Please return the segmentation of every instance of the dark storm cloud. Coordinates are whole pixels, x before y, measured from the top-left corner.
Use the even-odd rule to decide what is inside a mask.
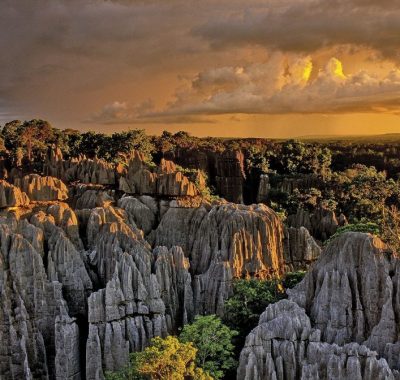
[[[270,6],[268,2],[264,2],[265,8],[249,8],[233,15],[228,19],[216,19],[211,16],[209,21],[200,27],[193,29],[193,33],[202,37],[207,40],[216,48],[247,44],[255,44],[282,51],[310,53],[322,48],[348,44],[375,49],[386,57],[399,58],[400,38],[400,2],[396,0],[291,0]]]

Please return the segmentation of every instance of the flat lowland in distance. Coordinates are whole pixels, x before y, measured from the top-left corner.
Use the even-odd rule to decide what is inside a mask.
[[[328,142],[332,143],[338,141],[349,141],[371,143],[395,143],[400,142],[400,133],[388,133],[390,134],[368,135],[315,135],[299,136],[294,139],[298,140],[310,142]]]

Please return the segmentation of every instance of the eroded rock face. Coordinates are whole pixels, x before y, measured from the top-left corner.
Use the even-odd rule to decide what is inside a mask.
[[[257,193],[257,202],[259,203],[264,202],[266,203],[268,201],[269,195],[271,188],[269,177],[267,174],[261,174]]]
[[[199,195],[199,189],[196,184],[181,172],[172,161],[162,159],[159,166],[155,168],[146,163],[145,155],[137,151],[132,151],[125,167],[118,165],[112,164],[96,158],[92,160],[85,157],[73,158],[68,160],[64,160],[59,150],[55,150],[50,153],[48,160],[45,165],[45,172],[61,179],[67,182],[79,182],[83,184],[99,185],[104,186],[113,186],[118,185],[119,190],[129,194],[144,194],[169,197],[180,197],[184,196],[193,197]],[[93,204],[94,191],[83,195],[84,199],[80,200],[80,208],[83,208],[81,203],[88,203]],[[204,180],[200,177],[198,181],[200,185],[204,185]]]
[[[22,192],[19,188],[11,184],[4,180],[0,180],[0,208],[14,207],[18,207],[25,206],[29,204],[29,199],[26,194]]]
[[[310,234],[305,227],[296,228],[292,227],[285,227],[284,254],[285,263],[289,272],[290,271],[303,270],[316,260],[317,260],[321,253],[321,248]]]
[[[101,185],[93,185],[79,184],[73,187],[70,192],[70,204],[76,209],[91,209],[97,207],[105,207],[109,205],[113,205],[115,202],[115,190],[111,189],[107,189]]]
[[[30,200],[35,201],[62,201],[68,199],[68,190],[66,186],[62,181],[57,178],[48,176],[44,177],[36,174],[32,174],[19,178],[14,178],[14,184],[27,194]]]
[[[379,379],[399,379],[399,372],[391,370],[385,359],[379,359],[376,353],[364,345],[353,343],[341,345],[326,343],[321,336],[321,331],[313,327],[310,319],[303,309],[294,302],[289,300],[283,300],[269,306],[260,318],[259,324],[247,337],[245,346],[241,353],[237,379],[254,380],[279,379],[300,379],[304,380],[331,379],[352,380]]]
[[[95,379],[102,378],[105,371],[119,369],[127,363],[129,352],[143,349],[154,336],[166,336],[169,331],[165,314],[165,305],[161,297],[160,286],[157,280],[157,276],[152,270],[154,255],[148,243],[144,240],[142,231],[125,222],[126,218],[123,210],[109,208],[96,208],[92,210],[87,222],[87,240],[90,248],[89,261],[99,279],[100,290],[90,295],[88,303],[89,309],[88,317],[89,325],[89,334],[87,342],[87,361],[86,374],[88,379]]]
[[[67,183],[77,181],[88,184],[107,185],[115,185],[117,181],[116,178],[116,166],[98,158],[89,159],[84,156],[67,160],[64,160],[62,153],[60,149],[54,149],[49,153],[49,157],[44,166],[44,174],[56,177]]]
[[[162,159],[158,168],[154,171],[146,164],[144,156],[141,153],[134,151],[128,163],[126,171],[121,176],[118,188],[128,194],[145,194],[171,197],[188,196],[192,197],[198,195],[199,192],[195,184],[179,171],[174,163],[170,161]]]
[[[194,304],[195,302],[192,285],[192,278],[189,272],[190,266],[189,260],[185,257],[182,248],[174,246],[169,250],[165,247],[158,247],[153,251],[156,257],[155,266],[155,270],[161,294],[161,298],[166,306],[166,313],[167,322],[171,330],[177,331],[178,327],[193,320],[194,316]]]
[[[153,242],[155,246],[164,246],[169,247],[180,246],[190,260],[191,270],[194,275],[194,291],[197,302],[195,308],[197,313],[212,313],[223,314],[223,303],[231,293],[231,284],[233,279],[249,276],[263,278],[268,278],[281,275],[284,271],[282,239],[283,233],[281,224],[275,213],[264,205],[245,206],[228,203],[214,206],[205,204],[196,208],[179,207],[172,204],[164,214],[156,230],[153,231]]]
[[[284,274],[283,227],[276,214],[264,205],[242,206],[220,200],[211,204],[198,194],[202,179],[197,172],[196,186],[170,161],[163,160],[158,168],[149,167],[140,155],[134,156],[126,169],[106,166],[96,160],[79,159],[65,161],[55,154],[47,171],[75,183],[69,183],[68,204],[60,201],[68,195],[64,184],[54,177],[25,176],[17,184],[32,195],[32,202],[25,207],[29,200],[18,187],[4,183],[4,193],[11,191],[14,197],[7,195],[8,202],[0,216],[0,245],[0,294],[3,313],[0,317],[0,342],[7,342],[0,350],[0,378],[80,379],[84,375],[88,379],[103,379],[105,372],[119,369],[127,363],[129,352],[142,350],[153,337],[176,333],[182,324],[190,322],[196,314],[213,313],[224,315],[224,301],[232,294],[232,280],[241,277],[268,278]],[[294,263],[300,256],[303,261],[314,255],[305,242],[301,247],[305,252],[290,253],[290,258]],[[115,188],[124,181],[129,188],[124,195]],[[9,201],[20,194],[21,202]],[[83,183],[94,180],[94,184]]]
[[[400,366],[398,355],[400,346],[397,320],[400,310],[399,295],[399,261],[378,238],[362,233],[346,233],[331,242],[299,285],[289,292],[289,299],[270,306],[261,317],[259,326],[249,335],[241,355],[238,379],[249,379],[280,378],[286,378],[329,379],[333,378],[348,379],[398,379]]]
[[[229,201],[237,203],[243,203],[243,186],[245,178],[246,178],[244,168],[244,156],[242,152],[228,150],[217,156],[215,164],[216,175],[215,179],[218,193],[223,197]]]
[[[333,211],[323,208],[318,208],[312,213],[300,208],[295,215],[290,215],[287,221],[289,226],[297,228],[303,227],[307,228],[313,237],[319,240],[325,240],[334,234],[339,227],[347,224],[347,220],[342,214],[337,217]]]
[[[17,225],[8,224],[8,220],[2,219],[0,226],[0,239],[1,243],[0,260],[0,339],[1,343],[0,352],[0,376],[5,379],[46,379],[50,378],[67,379],[81,379],[81,373],[79,357],[76,344],[79,340],[79,331],[74,319],[69,317],[67,305],[62,296],[62,284],[57,281],[50,281],[47,276],[41,254],[34,247],[23,235],[15,233],[12,229]],[[22,227],[19,232],[24,232]]]

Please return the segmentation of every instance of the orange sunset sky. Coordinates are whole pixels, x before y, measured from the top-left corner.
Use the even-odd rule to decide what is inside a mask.
[[[118,1],[82,0],[0,0],[1,45],[0,66],[0,124],[15,119],[43,118],[49,120],[55,127],[110,132],[132,128],[144,128],[150,133],[158,133],[166,129],[171,131],[186,130],[195,135],[281,137],[310,135],[353,134],[372,134],[400,132],[400,9],[398,0],[184,0],[124,0]]]

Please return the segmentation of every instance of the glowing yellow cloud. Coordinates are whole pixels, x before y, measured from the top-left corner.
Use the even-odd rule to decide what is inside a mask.
[[[331,58],[328,64],[328,70],[333,76],[333,77],[341,79],[346,79],[346,77],[343,71],[343,66],[341,61],[336,58],[332,57],[334,58]]]
[[[302,78],[302,80],[307,83],[311,75],[313,67],[312,61],[311,60],[307,60],[305,65],[303,69]]]

